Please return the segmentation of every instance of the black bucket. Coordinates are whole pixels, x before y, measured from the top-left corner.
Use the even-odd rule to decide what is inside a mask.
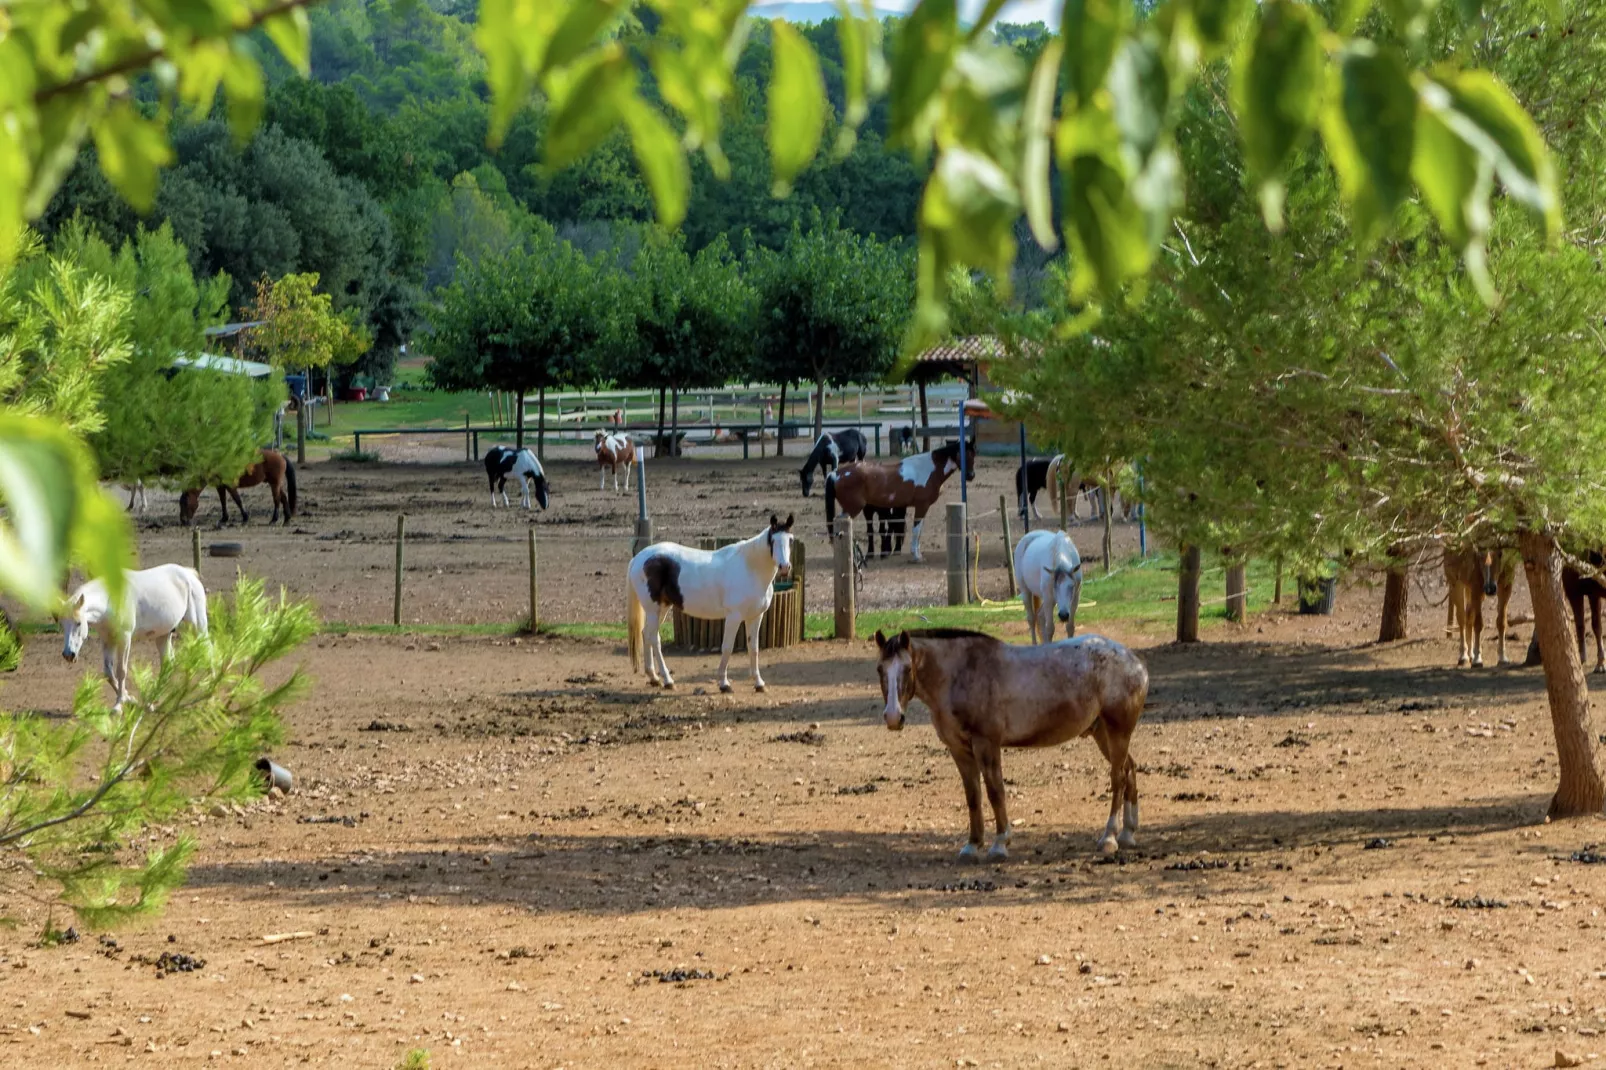
[[[1298,584],[1299,613],[1303,615],[1333,615],[1336,599],[1336,579],[1301,579]]]

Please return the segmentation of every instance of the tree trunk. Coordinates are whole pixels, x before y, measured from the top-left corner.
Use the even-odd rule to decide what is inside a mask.
[[[822,378],[816,380],[815,407],[813,427],[813,441],[818,441],[823,431],[823,415],[825,387],[825,382]]]
[[[781,387],[780,401],[777,424],[776,447],[776,457],[784,456],[784,429],[786,422],[786,408],[788,383],[782,382]]]
[[[541,385],[539,392],[537,455],[538,459],[544,462],[545,404],[546,385]]]
[[[1182,552],[1179,570],[1177,606],[1177,643],[1198,642],[1199,626],[1199,603],[1200,551],[1198,546],[1185,546]]]
[[[1518,538],[1534,609],[1536,635],[1543,654],[1542,659],[1560,767],[1560,781],[1547,813],[1553,818],[1599,814],[1606,803],[1606,786],[1596,757],[1596,738],[1591,723],[1587,686],[1574,642],[1561,581],[1561,560],[1554,537],[1546,533],[1520,532]]]
[[[1103,529],[1101,546],[1104,572],[1107,576],[1111,570],[1112,544],[1112,511],[1110,507],[1110,489],[1113,485],[1113,473],[1107,469],[1104,474],[1104,488],[1101,493],[1102,507],[1102,519]]]
[[[516,405],[514,417],[516,441],[515,449],[523,449],[525,440],[524,413],[524,391],[521,387],[516,393]]]
[[[1275,571],[1274,588],[1272,600],[1273,604],[1280,604],[1282,599],[1283,579],[1283,563],[1280,554],[1275,561]]]
[[[1234,561],[1230,560],[1225,572],[1226,616],[1229,621],[1243,623],[1247,617],[1247,573],[1246,563],[1241,559]]]
[[[670,457],[678,456],[678,388],[671,390],[671,420],[668,444],[668,453]]]
[[[666,387],[660,387],[657,428],[657,449],[662,450],[663,439],[665,428],[666,394]]]
[[[1389,548],[1389,557],[1400,564],[1387,570],[1382,615],[1378,639],[1379,643],[1403,640],[1408,637],[1408,571],[1403,561],[1404,547],[1396,545]]]
[[[921,422],[923,431],[929,427],[929,418],[927,398],[927,384],[923,381],[918,385]],[[922,450],[928,453],[931,449],[930,434],[922,434]]]

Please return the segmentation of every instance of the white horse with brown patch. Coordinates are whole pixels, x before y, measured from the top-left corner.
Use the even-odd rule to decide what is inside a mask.
[[[1034,644],[1053,642],[1055,615],[1064,624],[1067,638],[1075,634],[1075,615],[1079,604],[1083,575],[1079,553],[1074,543],[1064,531],[1054,532],[1042,529],[1026,533],[1017,544],[1013,554],[1016,575]]]
[[[984,835],[981,792],[983,780],[995,819],[995,835],[986,860],[1004,861],[1011,833],[1001,762],[1002,748],[1054,746],[1077,737],[1091,735],[1109,763],[1112,792],[1109,819],[1097,845],[1106,855],[1134,845],[1139,819],[1136,767],[1129,745],[1146,701],[1148,675],[1141,661],[1123,645],[1101,636],[1089,635],[1040,646],[1014,646],[981,633],[957,629],[904,631],[890,638],[876,632],[886,727],[901,730],[908,704],[918,698],[930,709],[934,730],[953,756],[963,781],[970,821],[969,839],[959,855],[962,861],[977,861]]]
[[[773,584],[778,574],[783,578],[790,574],[793,516],[782,523],[773,513],[765,529],[752,538],[710,552],[667,542],[648,546],[633,558],[627,569],[632,671],[642,668],[639,652],[645,651],[646,671],[653,686],[674,687],[662,649],[660,626],[663,616],[677,606],[687,616],[725,621],[718,684],[722,692],[732,691],[727,672],[738,627],[745,623],[752,678],[756,691],[767,690],[758,668],[760,624],[773,599]]]
[[[198,574],[193,569],[172,563],[138,571],[125,570],[125,587],[121,607],[114,614],[105,584],[99,579],[87,581],[69,596],[66,612],[59,621],[64,637],[63,656],[69,663],[76,660],[92,627],[98,631],[103,644],[103,669],[116,691],[115,709],[120,710],[127,697],[127,677],[134,637],[153,637],[159,639],[163,664],[172,653],[173,637],[180,624],[189,623],[199,635],[208,634],[206,594]]]
[[[601,474],[599,489],[606,489],[607,475],[612,472],[615,492],[619,491],[618,469],[622,464],[625,470],[625,491],[630,489],[631,470],[637,459],[636,445],[624,433],[599,430],[595,432],[595,451]]]

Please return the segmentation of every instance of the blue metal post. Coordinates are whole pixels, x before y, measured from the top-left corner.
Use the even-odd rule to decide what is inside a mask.
[[[1021,483],[1019,504],[1023,528],[1023,534],[1031,532],[1031,526],[1029,506],[1029,488],[1027,476],[1027,437],[1024,422],[1019,424],[1020,459],[1021,463],[1020,470]]]
[[[961,502],[968,505],[968,482],[966,478],[966,446],[965,423],[965,404],[963,398],[959,410],[959,454],[961,485]]]

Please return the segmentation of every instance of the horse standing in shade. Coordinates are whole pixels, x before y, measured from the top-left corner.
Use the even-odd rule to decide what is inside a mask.
[[[1048,485],[1049,473],[1052,465],[1057,478],[1058,465],[1062,455],[1051,458],[1033,458],[1026,461],[1022,466],[1017,468],[1015,477],[1016,503],[1019,504],[1024,493],[1028,502],[1032,516],[1041,519],[1041,514],[1036,505],[1036,497]],[[1057,504],[1056,491],[1050,488],[1049,494],[1051,503]]]
[[[861,462],[844,466],[826,479],[826,518],[828,525],[834,522],[839,507],[845,515],[856,517],[872,506],[881,513],[907,508],[914,509],[914,523],[909,539],[911,558],[921,562],[920,537],[925,515],[938,497],[947,478],[959,469],[960,442],[950,441],[938,449],[908,457],[897,463]],[[974,448],[971,442],[965,451],[966,469],[963,479],[974,479]],[[873,529],[867,556],[875,556]],[[890,552],[885,536],[882,545],[884,553]]]
[[[193,569],[173,563],[139,571],[125,570],[125,587],[122,608],[114,614],[106,586],[98,579],[88,581],[73,592],[59,623],[64,636],[63,656],[69,663],[76,660],[92,627],[98,631],[103,645],[103,668],[116,693],[115,709],[120,710],[127,698],[127,678],[133,638],[151,636],[160,640],[162,663],[171,655],[174,635],[180,624],[189,623],[199,635],[208,634],[206,594],[198,574]]]
[[[1446,632],[1459,625],[1460,646],[1459,666],[1483,667],[1481,647],[1483,625],[1482,608],[1485,596],[1498,596],[1496,617],[1498,665],[1507,664],[1506,635],[1508,628],[1508,605],[1514,585],[1518,554],[1514,551],[1465,549],[1458,551],[1445,550],[1443,557],[1443,567],[1448,587]]]
[[[1054,618],[1057,610],[1058,619],[1064,624],[1067,638],[1075,635],[1075,615],[1078,607],[1083,576],[1079,553],[1073,541],[1062,531],[1036,530],[1023,536],[1014,550],[1015,569],[1034,645],[1053,642]]]
[[[628,567],[630,634],[640,642],[632,652],[632,670],[642,668],[637,652],[644,653],[650,684],[663,687],[675,686],[662,651],[660,625],[663,615],[676,606],[687,616],[725,621],[718,684],[722,692],[732,691],[727,672],[739,625],[746,624],[752,678],[757,692],[767,690],[757,665],[761,621],[772,602],[775,577],[790,575],[793,516],[782,523],[773,513],[765,529],[752,538],[710,552],[667,542],[647,546],[632,559]]]
[[[855,428],[842,431],[822,433],[800,471],[800,477],[802,493],[806,497],[811,495],[816,467],[828,474],[843,464],[862,461],[868,453],[867,443],[863,434]]]
[[[263,448],[261,452],[261,460],[249,466],[233,485],[217,484],[222,515],[217,525],[220,529],[228,523],[227,498],[231,495],[240,513],[240,524],[247,524],[249,518],[238,491],[266,482],[269,487],[274,505],[270,525],[279,520],[282,507],[283,523],[287,526],[296,508],[297,500],[296,474],[294,466],[284,454],[271,448]],[[197,513],[201,488],[194,488],[183,492],[180,498],[180,518],[182,524],[192,525]]]
[[[1563,590],[1572,612],[1581,665],[1586,661],[1583,612],[1585,601],[1589,603],[1592,629],[1595,638],[1596,658],[1594,674],[1606,673],[1606,645],[1603,641],[1602,628],[1602,604],[1606,597],[1606,582],[1600,574],[1585,575],[1577,568],[1569,564],[1563,566],[1562,577]],[[1586,564],[1598,570],[1606,566],[1606,556],[1600,551],[1590,551],[1585,558]]]
[[[598,489],[605,489],[608,472],[612,472],[615,492],[619,491],[618,468],[623,464],[626,474],[624,490],[629,491],[632,466],[637,463],[636,445],[623,433],[598,430],[595,434],[595,451],[601,475]]]
[[[995,835],[986,860],[1005,861],[1011,833],[1001,761],[1002,748],[1050,746],[1091,734],[1110,765],[1111,799],[1109,818],[1097,846],[1106,855],[1134,845],[1139,816],[1136,765],[1129,748],[1146,700],[1148,677],[1144,665],[1128,648],[1101,636],[1089,635],[1040,646],[1014,646],[980,633],[957,629],[905,630],[891,638],[876,632],[886,728],[900,731],[908,703],[917,698],[930,708],[933,727],[954,758],[962,779],[969,813],[969,837],[959,856],[962,861],[978,861],[984,833],[980,791],[983,780],[995,819]]]
[[[511,506],[505,487],[509,477],[517,478],[521,489],[521,505],[527,510],[531,508],[531,486],[533,482],[535,498],[544,511],[549,506],[549,487],[543,468],[533,452],[527,448],[518,450],[505,446],[494,446],[485,454],[484,463],[490,489],[492,509],[496,507],[499,491],[504,506]]]

